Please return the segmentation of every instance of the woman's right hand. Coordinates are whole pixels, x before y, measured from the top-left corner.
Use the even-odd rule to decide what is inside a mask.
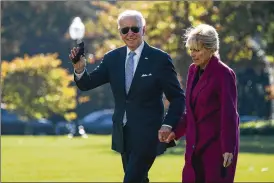
[[[76,73],[79,74],[83,72],[86,66],[86,61],[85,57],[81,56],[80,60],[75,64],[72,62],[74,68]],[[72,61],[75,57],[79,51],[79,47],[76,48],[75,46],[71,51],[71,54],[69,56],[70,60]]]

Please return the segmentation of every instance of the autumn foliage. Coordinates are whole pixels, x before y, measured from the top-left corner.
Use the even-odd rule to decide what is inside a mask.
[[[25,55],[24,58],[16,58],[10,62],[4,61],[1,64],[1,75],[2,101],[8,110],[13,110],[27,119],[31,119],[46,118],[54,114],[57,114],[63,116],[68,120],[76,119],[76,113],[68,113],[76,107],[76,88],[71,86],[70,85],[73,80],[73,76],[69,74],[67,70],[60,67],[61,63],[57,54],[49,54],[45,55],[41,54],[32,56]]]

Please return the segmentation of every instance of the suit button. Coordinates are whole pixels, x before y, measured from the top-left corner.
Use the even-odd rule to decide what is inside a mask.
[[[128,100],[126,100],[126,104],[129,104],[131,102]]]
[[[195,145],[193,145],[192,148],[195,149]]]

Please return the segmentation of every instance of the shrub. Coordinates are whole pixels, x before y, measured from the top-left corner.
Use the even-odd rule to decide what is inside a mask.
[[[68,120],[73,120],[77,115],[73,113],[68,112],[76,107],[76,88],[71,86],[70,86],[73,79],[73,75],[69,75],[68,71],[60,67],[62,61],[57,58],[58,54],[46,54],[48,55],[39,54],[31,57],[26,55],[22,58],[16,58],[10,62],[3,61],[1,65],[2,69],[1,77],[2,99],[5,104],[7,109],[15,111],[20,115],[25,117],[27,119],[31,119],[46,118],[53,114],[63,115]]]
[[[272,120],[267,120],[265,121],[253,121],[242,123],[240,125],[240,131],[241,135],[274,135],[274,121]]]

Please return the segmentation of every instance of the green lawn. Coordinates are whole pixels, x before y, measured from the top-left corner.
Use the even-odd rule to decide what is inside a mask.
[[[86,139],[76,138],[71,140],[64,136],[59,137],[5,136],[1,136],[1,181],[6,182],[19,182],[23,181],[42,182],[53,181],[57,182],[61,181],[78,182],[117,182],[122,181],[123,174],[120,155],[110,150],[110,136],[95,136],[91,135]],[[239,162],[235,181],[253,182],[274,181],[274,137],[241,137],[241,152],[239,156]],[[152,182],[179,182],[181,179],[181,172],[184,161],[182,149],[176,148],[162,156],[157,158],[150,172],[149,177]]]

